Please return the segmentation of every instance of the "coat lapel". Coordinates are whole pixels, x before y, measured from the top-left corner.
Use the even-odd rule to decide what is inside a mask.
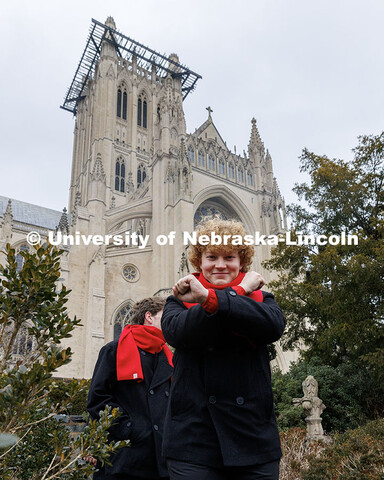
[[[156,369],[155,369],[150,386],[151,389],[156,387],[163,383],[168,381],[172,377],[173,373],[173,367],[169,363],[167,358],[164,352],[160,352]]]

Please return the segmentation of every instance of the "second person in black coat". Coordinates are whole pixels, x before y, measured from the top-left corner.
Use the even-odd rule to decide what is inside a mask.
[[[109,429],[109,439],[114,440],[130,440],[130,446],[122,448],[109,459],[112,465],[98,466],[99,472],[93,477],[102,480],[133,480],[140,479],[155,480],[169,478],[164,458],[161,452],[164,418],[167,407],[173,370],[171,353],[166,345],[160,329],[160,320],[165,301],[158,297],[143,299],[134,306],[131,321],[134,325],[129,325],[124,328],[119,340],[108,343],[100,351],[90,386],[87,408],[92,419],[99,419],[99,412],[108,405],[121,411],[116,423]]]

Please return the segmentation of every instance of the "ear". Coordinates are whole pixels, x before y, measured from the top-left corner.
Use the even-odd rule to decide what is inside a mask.
[[[151,314],[148,310],[145,314],[144,321],[144,325],[152,325],[153,323],[153,319]]]

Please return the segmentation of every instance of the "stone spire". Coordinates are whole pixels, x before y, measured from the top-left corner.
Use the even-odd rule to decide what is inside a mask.
[[[272,158],[270,154],[268,148],[266,154],[265,158],[267,171],[268,173],[273,171],[272,162]]]
[[[112,16],[108,16],[105,22],[105,26],[106,25],[111,28],[115,30],[116,29],[116,25],[114,20]]]
[[[177,65],[179,62],[179,58],[177,54],[175,53],[171,53],[173,54],[170,54],[168,58],[169,58],[170,62],[169,63],[169,67],[168,65],[169,70],[174,71],[172,72],[177,72],[178,68],[173,62],[175,62]]]
[[[102,44],[101,53],[101,57],[108,56],[116,57],[117,58],[116,50],[114,46],[109,43],[110,42],[103,41]],[[114,30],[116,30],[116,25],[114,19],[110,16],[106,19],[105,24],[106,26]],[[105,29],[105,38],[111,40],[113,40],[113,36],[109,30]]]
[[[69,224],[68,219],[67,210],[64,206],[63,211],[63,212],[58,225],[56,228],[56,232],[59,231],[60,231],[65,234],[69,234]]]
[[[4,213],[3,220],[4,218],[4,223],[12,223],[13,218],[12,209],[12,204],[11,199],[8,199],[8,201],[6,209]]]
[[[262,159],[264,156],[264,145],[259,134],[259,132],[256,123],[256,119],[252,117],[252,125],[250,141],[248,147],[249,156],[251,157],[253,155],[254,157],[258,155]]]
[[[4,244],[9,243],[11,242],[12,234],[12,220],[13,222],[12,206],[11,199],[8,199],[8,203],[5,212],[4,211],[2,230],[3,236],[5,240]],[[2,246],[0,243],[0,247]]]

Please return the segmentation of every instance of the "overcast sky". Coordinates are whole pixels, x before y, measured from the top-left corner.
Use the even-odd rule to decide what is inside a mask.
[[[2,47],[0,89],[0,195],[60,210],[67,205],[71,166],[74,119],[72,114],[59,108],[71,82],[85,45],[92,17],[103,23],[109,15],[114,17],[118,31],[163,54],[177,53],[182,63],[203,77],[184,103],[188,132],[192,132],[207,119],[207,105],[213,109],[213,121],[230,149],[236,144],[237,154],[248,148],[252,116],[256,118],[261,138],[272,155],[274,172],[287,204],[297,199],[290,189],[305,178],[299,174],[299,156],[303,148],[332,157],[350,158],[359,134],[379,134],[383,130],[384,94],[384,2],[380,0],[199,0],[190,1],[174,0],[46,0],[19,0],[2,7],[0,37]]]

